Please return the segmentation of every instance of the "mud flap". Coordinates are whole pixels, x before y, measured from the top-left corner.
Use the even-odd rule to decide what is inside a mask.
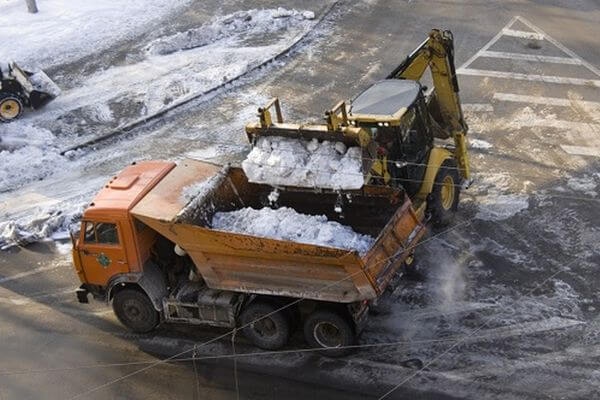
[[[157,311],[162,312],[163,308],[163,300],[167,295],[167,290],[164,277],[160,268],[153,263],[149,263],[144,266],[144,271],[138,283],[138,284],[149,297]]]

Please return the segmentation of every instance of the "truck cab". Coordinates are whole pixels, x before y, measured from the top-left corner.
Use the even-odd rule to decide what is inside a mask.
[[[104,298],[108,295],[106,289],[113,286],[116,280],[135,282],[140,279],[145,266],[150,258],[151,250],[157,239],[157,233],[139,221],[135,220],[129,211],[138,203],[141,198],[175,166],[175,163],[155,161],[132,165],[117,177],[113,177],[101,190],[85,210],[82,218],[80,231],[74,241],[73,252],[74,265],[82,285],[78,293],[80,300],[87,297],[87,293],[91,292],[95,297]]]

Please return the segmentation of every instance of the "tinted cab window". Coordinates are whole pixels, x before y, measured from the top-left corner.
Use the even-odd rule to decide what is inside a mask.
[[[119,238],[116,224],[112,223],[99,222],[95,223],[91,222],[85,222],[85,229],[84,242],[88,244],[96,243],[99,244],[112,244],[116,245],[119,244]]]

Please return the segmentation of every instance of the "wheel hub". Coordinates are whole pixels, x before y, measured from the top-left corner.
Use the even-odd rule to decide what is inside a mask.
[[[454,201],[455,191],[454,181],[451,176],[447,176],[442,180],[441,195],[441,203],[443,208],[447,210],[451,209]]]
[[[342,334],[339,328],[335,325],[331,323],[327,322],[319,322],[314,326],[313,334],[315,339],[319,345],[325,348],[333,348],[342,346],[343,343]]]
[[[270,337],[274,336],[277,332],[277,328],[274,322],[271,318],[265,317],[257,321],[252,324],[253,329],[262,337]]]
[[[11,119],[16,117],[19,113],[20,109],[20,105],[17,101],[12,99],[7,99],[9,100],[6,100],[0,104],[0,114],[3,118],[7,119]]]

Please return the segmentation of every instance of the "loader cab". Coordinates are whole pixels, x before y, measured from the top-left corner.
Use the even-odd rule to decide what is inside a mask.
[[[378,147],[378,155],[385,160],[392,183],[403,186],[410,195],[417,192],[426,168],[426,161],[434,140],[429,113],[421,84],[417,81],[394,79],[386,79],[376,83],[357,96],[352,102],[349,119],[353,125],[369,129]]]

